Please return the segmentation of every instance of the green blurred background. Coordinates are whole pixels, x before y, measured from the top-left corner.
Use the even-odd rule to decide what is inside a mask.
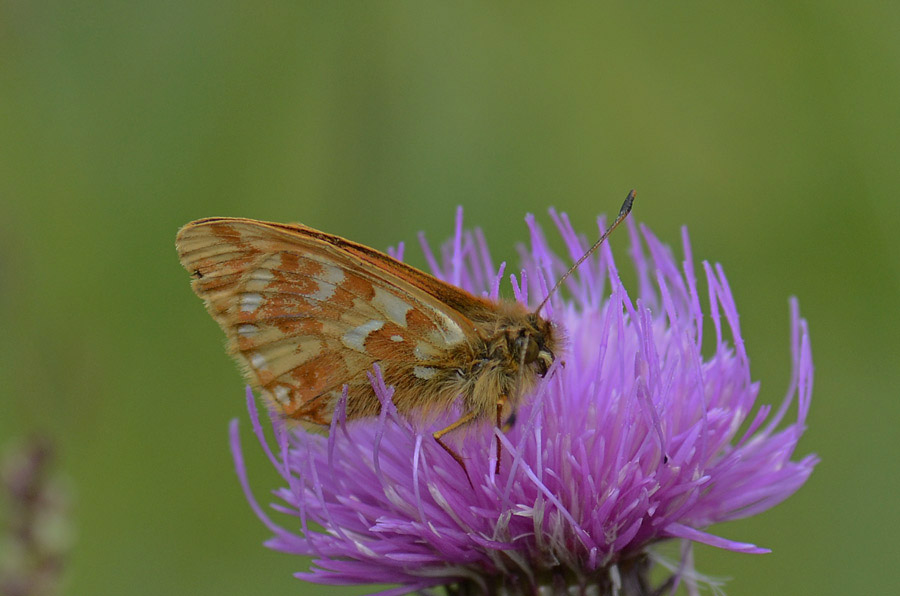
[[[591,233],[596,214],[616,210],[630,187],[639,189],[634,215],[677,248],[680,225],[689,224],[696,258],[723,262],[738,303],[755,379],[762,380],[762,401],[778,401],[790,377],[788,295],[796,295],[810,323],[817,374],[812,412],[800,454],[816,451],[824,461],[796,496],[760,517],[715,528],[723,535],[773,548],[773,555],[751,556],[700,548],[697,566],[711,575],[730,576],[728,594],[882,594],[895,592],[898,516],[898,269],[900,102],[900,5],[886,2],[638,3],[557,7],[469,3],[122,2],[0,1],[0,444],[38,429],[58,439],[60,469],[73,488],[76,541],[65,577],[68,594],[362,594],[366,588],[325,588],[293,580],[303,561],[262,548],[267,532],[251,513],[237,485],[227,445],[227,421],[240,417],[253,482],[263,500],[276,479],[249,439],[240,375],[221,349],[222,335],[193,294],[172,245],[179,225],[214,214],[301,222],[381,248],[405,239],[413,264],[424,264],[414,239],[420,229],[434,242],[450,235],[455,205],[464,204],[468,223],[484,227],[496,258],[515,260],[515,243],[527,239],[523,216],[532,211],[546,224],[549,205],[569,212],[579,229]],[[628,244],[624,233],[611,242],[620,253]]]

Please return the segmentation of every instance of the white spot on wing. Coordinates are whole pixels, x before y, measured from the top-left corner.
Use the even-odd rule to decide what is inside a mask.
[[[341,340],[345,346],[356,351],[365,353],[364,343],[369,334],[382,328],[385,321],[377,320],[371,320],[348,331],[342,336]]]
[[[400,342],[404,341],[404,338],[402,336],[398,335],[392,335],[390,339],[395,342]]]
[[[271,270],[277,270],[281,268],[282,264],[282,258],[280,253],[272,255],[264,261],[264,266]]]
[[[345,277],[343,270],[331,264],[325,263],[321,263],[323,269],[322,273],[316,275],[314,279],[318,282],[316,291],[306,295],[310,298],[319,301],[325,301],[331,298],[334,294],[338,285],[344,281]]]
[[[255,280],[265,281],[269,281],[273,279],[274,275],[270,269],[266,268],[260,268],[262,269],[257,269],[252,272],[251,278]]]
[[[413,375],[420,379],[427,380],[433,378],[437,374],[437,370],[435,368],[419,366],[415,366],[413,369]]]
[[[414,349],[414,353],[415,357],[419,360],[428,360],[436,356],[436,352],[433,347],[429,344],[420,340],[416,345]]]
[[[266,358],[260,354],[255,352],[250,355],[250,360],[252,365],[255,369],[260,370],[266,368],[267,364]]]
[[[255,336],[259,330],[257,326],[250,324],[241,324],[237,330],[238,334],[242,337],[249,338]]]
[[[404,327],[406,326],[406,315],[413,307],[392,293],[379,287],[375,287],[374,296],[372,300],[373,305],[381,312],[387,315],[392,322]]]
[[[288,405],[290,402],[290,392],[289,388],[283,385],[279,385],[274,388],[275,397],[276,401],[284,405]]]
[[[321,275],[321,279],[335,285],[341,283],[345,278],[344,271],[339,267],[332,264],[323,262],[322,265],[324,269]]]
[[[244,293],[240,295],[239,302],[241,312],[254,312],[261,306],[263,299],[262,295],[257,293]]]
[[[466,338],[460,326],[447,315],[439,310],[435,310],[439,317],[442,323],[443,339],[447,345],[454,345],[460,343]]]

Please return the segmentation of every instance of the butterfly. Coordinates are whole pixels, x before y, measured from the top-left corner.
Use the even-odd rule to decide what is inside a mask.
[[[192,274],[192,287],[227,336],[228,351],[237,360],[248,382],[261,393],[268,405],[286,418],[327,429],[343,392],[347,391],[346,416],[349,420],[379,415],[381,404],[367,376],[377,362],[387,385],[394,387],[393,404],[401,415],[433,420],[461,404],[461,416],[451,424],[433,433],[434,439],[465,469],[464,461],[441,439],[448,433],[477,421],[492,420],[500,427],[504,414],[513,411],[555,361],[561,338],[555,325],[538,313],[571,272],[597,248],[630,211],[635,192],[631,190],[615,221],[587,253],[560,279],[537,309],[531,311],[519,302],[479,297],[367,246],[299,224],[281,224],[241,218],[207,218],[188,223],[177,233],[176,246],[182,264]]]

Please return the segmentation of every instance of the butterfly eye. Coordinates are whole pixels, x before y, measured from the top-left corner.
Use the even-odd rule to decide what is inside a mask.
[[[550,350],[544,349],[539,351],[537,358],[539,369],[539,373],[541,377],[545,376],[550,367],[554,361],[554,355]]]
[[[554,360],[554,355],[549,349],[543,348],[532,338],[527,336],[522,336],[516,340],[516,347],[520,356],[525,364],[537,363],[538,374],[542,377],[547,373]]]
[[[529,364],[535,361],[538,357],[539,351],[540,353],[539,347],[536,341],[530,337],[522,337],[517,342],[520,350],[524,349],[524,363]]]

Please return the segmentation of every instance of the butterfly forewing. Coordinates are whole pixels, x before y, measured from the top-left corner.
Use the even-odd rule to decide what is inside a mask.
[[[395,382],[427,377],[427,362],[438,360],[455,345],[464,341],[475,330],[467,317],[440,299],[468,305],[475,311],[483,307],[480,300],[374,250],[308,228],[237,219],[209,219],[188,224],[180,231],[177,242],[182,263],[194,276],[193,287],[228,337],[229,348],[242,365],[250,383],[262,389],[287,416],[326,425],[344,384],[348,384],[352,393],[371,392],[365,373],[378,361]],[[351,415],[369,415],[377,412],[378,400],[357,397],[350,402]]]

